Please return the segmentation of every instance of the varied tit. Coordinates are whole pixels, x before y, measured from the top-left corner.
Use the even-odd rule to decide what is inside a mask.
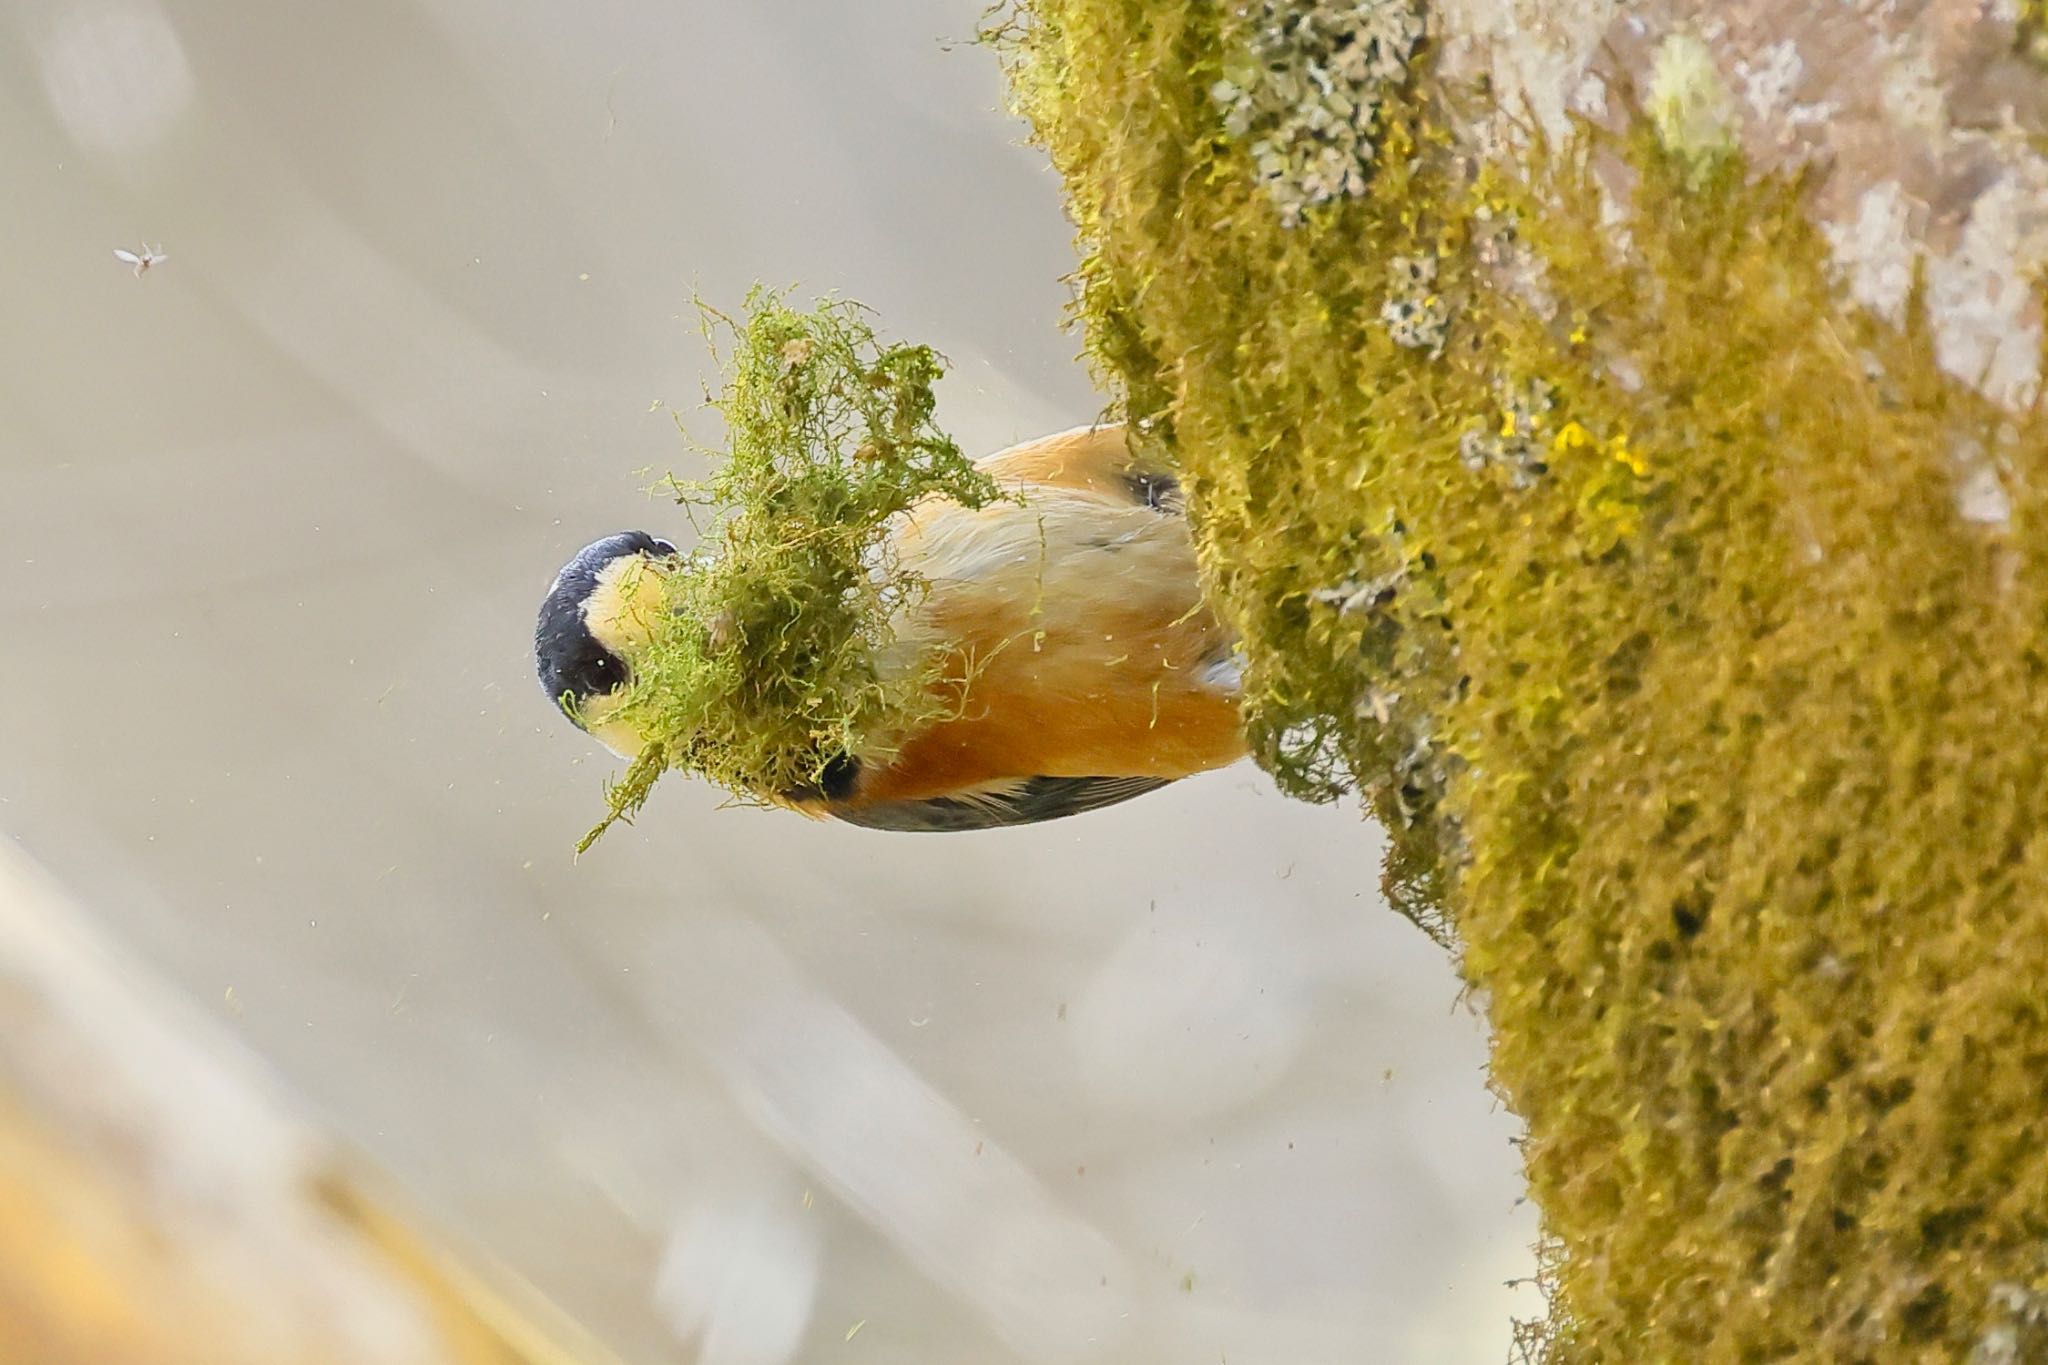
[[[1241,670],[1235,639],[1204,603],[1179,486],[1170,473],[1136,458],[1120,425],[1078,429],[1020,445],[978,461],[980,468],[1024,496],[976,510],[931,498],[898,517],[889,532],[900,564],[931,584],[895,627],[910,656],[940,646],[975,664],[963,706],[898,744],[886,760],[845,753],[829,760],[814,788],[761,795],[812,815],[891,830],[969,830],[1035,822],[1116,804],[1196,772],[1228,764],[1246,753],[1238,711]],[[623,757],[640,751],[641,737],[611,717],[662,596],[641,589],[674,559],[676,547],[641,532],[626,532],[592,543],[565,565],[542,605],[535,640],[541,686],[582,728]]]

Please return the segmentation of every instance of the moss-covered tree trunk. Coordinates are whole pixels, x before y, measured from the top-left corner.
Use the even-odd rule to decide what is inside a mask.
[[[1090,347],[1133,415],[1183,460],[1217,602],[1247,639],[1254,744],[1285,786],[1315,796],[1357,784],[1392,834],[1395,901],[1453,939],[1495,1025],[1494,1081],[1528,1125],[1527,1173],[1556,1245],[1554,1314],[1541,1347],[1557,1362],[2048,1360],[2048,423],[2039,412],[2041,266],[2048,261],[2048,83],[2033,0],[1756,0],[1625,5],[1592,1],[1027,0],[1003,33],[1019,102],[1065,178],[1084,256],[1078,279]]]

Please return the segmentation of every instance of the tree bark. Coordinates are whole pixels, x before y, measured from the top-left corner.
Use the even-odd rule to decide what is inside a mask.
[[[1288,791],[1320,799],[1355,784],[1390,832],[1393,902],[1453,942],[1494,1023],[1493,1083],[1527,1123],[1526,1170],[1546,1220],[1553,1317],[1521,1347],[1559,1361],[2022,1361],[2048,1350],[2048,572],[2048,426],[2039,409],[2048,197],[2040,6],[1972,0],[1628,4],[1596,0],[1250,0],[1220,8],[1160,0],[1026,0],[999,30],[1018,103],[1064,179],[1081,249],[1076,311],[1119,406],[1183,463],[1213,601],[1245,639],[1253,749]]]

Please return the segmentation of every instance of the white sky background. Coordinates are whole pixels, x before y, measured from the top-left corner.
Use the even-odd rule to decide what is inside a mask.
[[[954,360],[939,418],[974,452],[1090,419],[1099,402],[1058,324],[1072,255],[1053,177],[1001,114],[994,59],[967,45],[980,1],[806,2],[10,0],[0,24],[0,612],[11,679],[0,715],[0,822],[465,1237],[501,1256],[637,1362],[1342,1363],[1501,1360],[1535,1221],[1519,1200],[1512,1122],[1482,1088],[1483,1037],[1440,954],[1377,902],[1378,836],[1353,810],[1289,804],[1248,764],[1100,814],[1030,830],[914,838],[728,809],[705,787],[666,782],[643,819],[571,864],[611,761],[552,715],[528,663],[533,608],[568,552],[625,525],[681,536],[680,515],[642,496],[646,469],[696,472],[674,427],[708,377],[690,291],[733,305],[755,278],[863,299],[890,333],[933,343]],[[148,240],[171,258],[138,280],[111,253]]]

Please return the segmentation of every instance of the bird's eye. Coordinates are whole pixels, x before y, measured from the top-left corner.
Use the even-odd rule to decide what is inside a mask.
[[[570,668],[564,670],[564,676],[579,697],[587,699],[611,693],[624,683],[628,675],[628,670],[623,662],[607,651],[595,649],[576,658]]]

